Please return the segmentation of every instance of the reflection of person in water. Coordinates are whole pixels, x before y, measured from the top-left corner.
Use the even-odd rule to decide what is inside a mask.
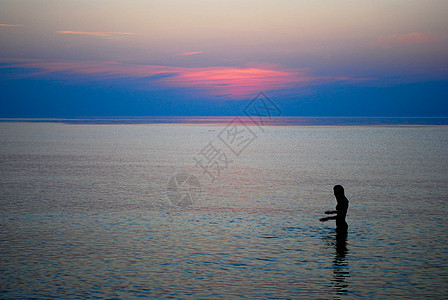
[[[337,233],[346,233],[348,226],[345,220],[349,204],[349,202],[344,193],[344,188],[340,185],[335,185],[333,189],[337,201],[336,210],[334,211],[326,211],[325,214],[336,214],[335,216],[331,216],[322,218],[319,220],[323,222],[333,219],[336,220],[336,229]]]
[[[334,244],[336,252],[335,256],[333,260],[333,288],[337,295],[346,295],[349,291],[349,283],[348,278],[350,278],[349,265],[346,256],[348,254],[347,243],[347,232],[341,232],[337,230],[335,238],[335,244]]]

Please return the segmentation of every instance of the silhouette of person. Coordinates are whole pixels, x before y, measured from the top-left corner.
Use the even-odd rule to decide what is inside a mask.
[[[326,211],[325,214],[337,214],[334,216],[332,216],[321,218],[320,221],[323,222],[330,220],[336,220],[336,231],[339,235],[339,239],[344,238],[340,235],[343,235],[347,233],[348,226],[345,220],[349,204],[349,202],[344,193],[344,188],[340,185],[335,185],[333,188],[337,203],[335,211]]]

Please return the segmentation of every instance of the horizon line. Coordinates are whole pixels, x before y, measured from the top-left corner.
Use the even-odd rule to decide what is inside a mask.
[[[21,117],[10,117],[0,118],[0,123],[16,123],[20,122],[33,123],[53,123],[80,124],[127,125],[137,124],[162,125],[199,125],[224,126],[237,119],[237,125],[254,126],[448,126],[448,117],[363,117],[349,116],[351,117],[337,116],[333,117],[329,116],[274,116],[276,117],[258,116],[99,116],[97,117],[29,117],[25,118]]]

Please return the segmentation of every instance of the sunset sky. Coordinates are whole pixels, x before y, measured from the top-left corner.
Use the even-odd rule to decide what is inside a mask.
[[[190,116],[239,115],[246,103],[262,90],[281,108],[284,116],[448,116],[448,0],[382,0],[370,1],[348,0],[260,0],[256,1],[130,0],[42,0],[0,0],[0,117],[167,116]]]

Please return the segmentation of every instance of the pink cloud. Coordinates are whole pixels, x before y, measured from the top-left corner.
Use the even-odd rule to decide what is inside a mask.
[[[0,27],[20,27],[24,25],[16,24],[0,24]]]
[[[190,52],[186,52],[177,54],[179,56],[186,56],[200,54],[205,52],[202,51],[194,51]]]
[[[167,77],[164,81],[170,84],[185,87],[195,87],[199,89],[203,89],[221,95],[230,95],[235,97],[249,95],[256,93],[262,90],[269,90],[285,88],[316,79],[315,77],[305,73],[304,71],[292,71],[276,69],[256,68],[209,67],[211,68],[193,68],[184,70],[174,77]]]
[[[440,40],[442,37],[435,35],[430,32],[411,32],[413,33],[401,34],[395,34],[379,38],[379,43],[387,48],[399,45],[408,45],[412,44],[425,43]]]
[[[151,87],[155,85],[167,88],[176,88],[180,87],[193,88],[212,96],[225,96],[235,98],[254,94],[263,91],[295,87],[300,85],[309,84],[316,81],[328,81],[357,80],[349,77],[320,77],[309,74],[307,70],[288,70],[270,65],[246,67],[247,68],[227,67],[187,68],[164,66],[125,64],[113,62],[81,62],[59,61],[27,60],[20,60],[16,66],[37,69],[31,76],[48,75],[52,73],[64,73],[90,75],[97,79],[104,80],[118,78],[136,78],[147,79],[146,84]]]

